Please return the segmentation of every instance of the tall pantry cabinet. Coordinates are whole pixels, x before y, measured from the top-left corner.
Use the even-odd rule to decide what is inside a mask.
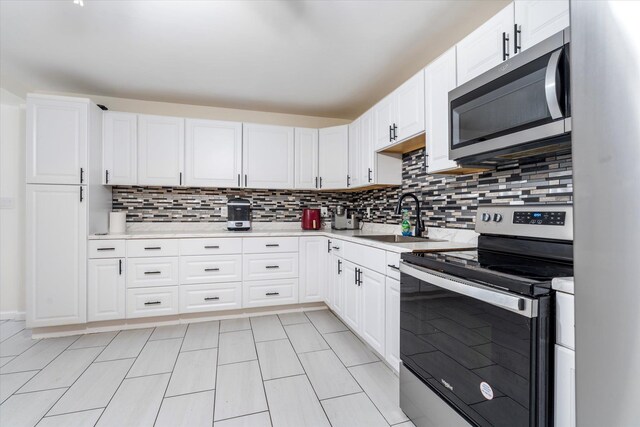
[[[27,98],[26,164],[26,271],[27,327],[32,328],[82,323],[86,322],[87,258],[87,238],[90,233],[107,231],[107,215],[111,207],[111,195],[109,190],[101,185],[101,149],[102,111],[88,99],[29,94]]]

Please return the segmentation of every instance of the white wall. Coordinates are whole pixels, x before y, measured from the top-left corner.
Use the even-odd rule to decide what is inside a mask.
[[[24,100],[0,87],[0,251],[0,318],[7,318],[23,317],[25,307],[24,266],[24,238],[25,146],[24,142],[25,118]]]

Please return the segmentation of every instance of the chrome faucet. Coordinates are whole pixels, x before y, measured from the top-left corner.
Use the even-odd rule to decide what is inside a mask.
[[[396,209],[395,214],[401,214],[402,208],[402,204],[405,198],[410,197],[414,199],[416,206],[416,213],[415,236],[418,237],[422,237],[422,233],[426,230],[425,229],[424,223],[422,219],[421,214],[420,202],[418,198],[415,194],[410,192],[411,193],[406,193],[400,196]]]

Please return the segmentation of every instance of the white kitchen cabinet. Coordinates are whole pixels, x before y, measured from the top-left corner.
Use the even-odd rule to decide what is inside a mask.
[[[449,141],[448,116],[449,112],[448,93],[456,87],[456,47],[454,46],[427,66],[425,70],[425,101],[426,127],[427,173],[433,173],[448,171],[458,168],[457,162],[449,159]]]
[[[361,283],[359,287],[361,294],[361,312],[360,333],[368,344],[381,355],[385,355],[385,332],[386,334],[385,315],[385,275],[364,268],[360,268],[359,278]]]
[[[319,177],[318,166],[319,166],[318,153],[318,129],[304,128],[295,128],[295,189],[316,189],[319,185],[318,181]]]
[[[185,152],[184,185],[198,187],[212,187],[237,188],[241,186],[242,163],[242,123],[222,121],[187,119],[185,123],[186,134],[185,139]]]
[[[457,75],[458,85],[463,84],[499,64],[513,55],[514,5],[511,3],[466,37],[456,45],[457,61]]]
[[[349,327],[355,331],[360,331],[361,311],[361,303],[362,305],[360,289],[357,279],[357,271],[358,267],[353,263],[343,259],[342,264],[343,277],[342,284],[343,289],[342,293],[343,299],[343,303],[342,318]]]
[[[107,111],[103,115],[103,170],[102,183],[108,185],[137,185],[137,114]]]
[[[360,119],[357,120],[348,125],[349,126],[348,131],[349,135],[348,140],[348,166],[347,187],[350,188],[361,186],[367,182],[363,178],[363,172],[362,170],[365,165],[363,161],[364,152],[362,145],[362,132]]]
[[[326,301],[330,308],[339,316],[343,317],[344,286],[343,286],[345,274],[344,273],[344,260],[333,251],[329,255],[327,288]]]
[[[348,148],[349,142],[348,125],[343,125],[332,127],[319,129],[319,174],[320,176],[319,189],[343,189],[347,188],[348,163]]]
[[[156,287],[127,289],[126,304],[127,308],[126,317],[131,318],[151,317],[169,315],[174,315],[179,313],[179,286],[167,286],[165,287]]]
[[[126,284],[124,268],[124,260],[121,258],[90,259],[87,292],[87,317],[88,321],[98,321],[120,319],[124,319],[126,315]]]
[[[184,149],[184,118],[147,115],[138,115],[138,184],[156,186],[176,186],[183,185]]]
[[[329,256],[327,249],[328,238],[324,237],[300,237],[299,246],[299,268],[300,280],[299,299],[300,303],[323,301],[325,297],[328,279],[327,275],[328,271],[327,265]]]
[[[86,310],[87,268],[86,256],[87,250],[87,212],[86,187],[77,185],[28,185],[26,191],[26,282],[27,328],[85,323],[87,314]]]
[[[576,427],[576,421],[575,379],[575,352],[559,345],[555,345],[555,367],[554,380],[555,384],[554,403],[554,425],[558,427]]]
[[[77,98],[66,98],[42,95],[27,95],[26,164],[26,184],[87,184],[89,100]]]
[[[243,162],[244,184],[246,188],[281,189],[294,189],[294,165],[295,161],[294,148],[294,128],[290,127],[250,124],[243,124]]]
[[[386,360],[398,373],[400,364],[400,281],[390,277],[386,277],[385,289],[385,325],[386,329],[385,338],[385,350],[384,354]]]
[[[375,123],[375,149],[379,150],[412,137],[424,131],[425,127],[424,118],[424,75],[422,69],[374,107]]]
[[[542,1],[540,0],[517,0],[514,2],[515,12],[515,24],[520,32],[517,36],[517,43],[519,47],[516,52],[521,52],[542,41],[556,33],[561,31],[570,25],[569,6],[569,0]]]
[[[359,145],[360,149],[359,154],[359,165],[360,180],[363,185],[371,185],[379,183],[384,184],[384,180],[378,179],[377,174],[378,171],[376,163],[377,152],[375,152],[374,129],[374,114],[373,110],[369,110],[359,118],[360,129],[359,140]],[[398,174],[401,174],[401,164],[397,165]]]

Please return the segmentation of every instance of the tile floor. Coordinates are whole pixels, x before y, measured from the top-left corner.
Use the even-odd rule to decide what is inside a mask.
[[[264,426],[403,427],[413,426],[398,406],[398,377],[328,310],[322,310],[142,329],[49,339],[32,340],[22,321],[3,321],[0,326],[0,425],[16,427],[28,426],[67,427],[102,426],[171,426],[260,427]]]

